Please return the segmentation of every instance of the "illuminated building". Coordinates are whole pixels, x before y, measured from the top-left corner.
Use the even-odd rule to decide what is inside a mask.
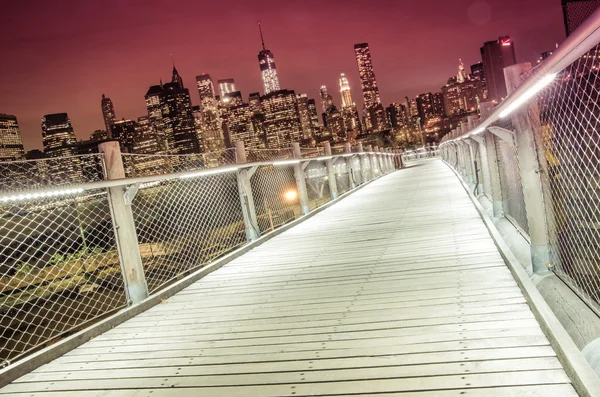
[[[66,113],[44,115],[42,119],[42,131],[44,154],[45,158],[59,158],[73,156],[76,151],[76,137],[71,122]],[[69,180],[76,181],[80,180],[82,168],[78,157],[66,159],[63,159],[38,165],[38,170],[44,177],[54,181],[62,181]]]
[[[365,115],[369,120],[365,120],[365,124],[369,125],[369,132],[375,132],[385,130],[388,126],[385,111],[381,103],[379,92],[373,68],[371,55],[369,47],[367,43],[354,44],[355,53],[361,84],[365,107],[367,111]]]
[[[76,143],[76,137],[71,122],[66,113],[60,113],[56,114],[49,114],[42,117],[42,132],[44,152],[46,157],[61,157],[70,156],[73,154],[73,150],[72,146]]]
[[[563,13],[566,35],[568,36],[588,18],[594,11],[600,7],[600,0],[562,0]]]
[[[513,40],[508,36],[498,37],[498,40],[485,42],[483,46],[480,50],[483,64],[486,83],[488,100],[498,103],[506,97],[507,93],[503,69],[506,67],[516,64],[516,58]]]
[[[222,98],[222,102],[226,107],[243,105],[242,104],[244,103],[242,97],[242,95],[240,91],[231,91],[233,92],[226,93]]]
[[[434,118],[433,99],[433,95],[429,92],[427,93],[421,94],[416,97],[416,102],[419,116],[421,124],[423,124],[429,119]]]
[[[260,94],[257,92],[253,92],[255,93],[250,93],[248,99],[248,103],[253,114],[258,114],[262,112],[260,98]]]
[[[268,148],[277,148],[290,147],[295,142],[299,142],[302,138],[302,129],[298,109],[296,95],[293,90],[280,90],[274,91],[261,97],[261,101],[264,117],[264,123],[266,131],[266,142]]]
[[[307,103],[309,117],[313,136],[315,139],[319,137],[322,131],[322,127],[319,119],[317,107],[315,99],[310,98]]]
[[[406,108],[404,105],[397,103],[391,103],[386,109],[387,116],[392,128],[397,130],[405,126],[407,117],[406,114]]]
[[[347,137],[346,128],[343,116],[341,112],[334,106],[328,111],[326,117],[327,129],[329,130],[330,134],[334,139],[338,140],[345,140]]]
[[[443,92],[438,92],[434,94],[433,95],[433,114],[436,118],[437,117],[445,116],[446,112],[445,111],[444,97]]]
[[[355,54],[357,62],[358,68],[364,100],[365,107],[369,108],[377,104],[381,103],[379,92],[373,68],[371,55],[369,47],[367,43],[363,43],[354,45]]]
[[[149,119],[157,133],[164,135],[166,139],[167,147],[167,152],[173,154],[199,153],[199,143],[196,135],[190,95],[188,89],[184,88],[182,80],[175,67],[173,67],[172,81],[163,85],[153,86],[149,89],[145,96]]]
[[[327,114],[330,109],[334,105],[332,97],[328,92],[327,87],[323,84],[320,88],[320,95],[322,108],[324,113]]]
[[[341,112],[344,123],[345,128],[347,137],[353,132],[355,136],[362,133],[362,126],[356,105],[352,104],[353,105],[347,106],[342,108]]]
[[[136,125],[135,121],[122,119],[124,120],[117,121],[112,124],[112,139],[119,141],[120,145],[121,151],[131,153],[134,151],[134,137],[136,129]]]
[[[483,91],[482,86],[482,82],[478,80],[468,80],[462,83],[454,82],[454,79],[449,79],[449,83],[442,88],[442,92],[444,97],[444,107],[447,116],[452,116],[464,113],[474,112],[478,109],[478,105],[481,100]]]
[[[24,150],[19,127],[16,116],[5,114],[0,114],[0,161],[4,161],[17,160],[23,158],[24,154]]]
[[[471,66],[471,79],[476,80],[478,80],[482,82],[482,100],[487,100],[488,96],[484,68],[483,62],[479,62],[472,65]]]
[[[342,108],[345,108],[353,105],[354,104],[352,100],[351,92],[348,80],[343,72],[340,75],[339,83],[340,87],[340,91],[342,102]]]
[[[223,123],[226,147],[233,147],[234,143],[240,141],[244,141],[244,146],[248,149],[262,149],[266,147],[265,137],[261,129],[255,129],[255,125],[253,122],[253,113],[248,103],[243,103],[233,106],[228,106],[223,116]]]
[[[196,76],[196,82],[200,101],[201,129],[201,133],[203,148],[204,152],[210,152],[220,150],[224,147],[224,142],[221,123],[219,116],[217,102],[215,95],[214,87],[210,75],[206,74]]]
[[[457,82],[460,83],[464,82],[465,81],[470,80],[470,78],[466,71],[465,72],[463,61],[462,63],[462,59],[459,58],[459,62],[457,76]]]
[[[418,117],[418,107],[415,99],[410,99],[407,97],[405,97],[406,101],[406,111],[407,117]]]
[[[116,118],[113,104],[110,98],[106,98],[104,94],[102,94],[101,105],[102,112],[106,130],[108,135],[108,137],[112,137],[111,130],[112,132],[112,124],[115,122]]]
[[[280,86],[276,69],[273,53],[265,48],[264,40],[260,23],[258,25],[261,39],[262,49],[258,55],[259,65],[264,87],[264,95],[268,94],[272,92],[280,90]]]
[[[312,128],[311,120],[309,110],[308,98],[306,94],[298,94],[297,97],[298,110],[302,129],[302,135],[303,139],[309,139],[314,136],[314,132]]]
[[[89,140],[92,141],[100,141],[108,139],[108,134],[106,130],[95,130],[90,136]]]
[[[226,94],[231,93],[236,91],[235,86],[235,82],[233,78],[230,78],[226,79],[221,79],[216,82],[219,87],[220,94],[221,98],[224,98]]]

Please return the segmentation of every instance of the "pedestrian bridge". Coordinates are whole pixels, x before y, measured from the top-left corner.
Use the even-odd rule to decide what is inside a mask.
[[[375,396],[578,396],[550,341],[531,310],[532,300],[524,297],[522,280],[515,279],[463,185],[447,165],[437,158],[410,162],[407,168],[386,175],[233,260],[160,303],[1,388],[1,395],[38,397],[63,396]]]

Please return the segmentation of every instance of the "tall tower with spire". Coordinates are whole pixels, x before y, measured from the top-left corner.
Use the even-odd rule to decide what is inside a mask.
[[[459,63],[458,67],[457,80],[458,83],[462,83],[469,79],[469,77],[466,71],[465,70],[464,65],[462,61],[463,60],[459,58]]]
[[[265,45],[261,25],[259,21],[258,25],[261,39],[262,51],[259,52],[258,57],[260,70],[263,82],[264,90],[265,95],[271,92],[280,90],[280,86],[277,73],[273,54],[270,50],[266,49]]]
[[[345,108],[353,105],[352,96],[351,97],[351,92],[348,80],[343,72],[340,75],[339,83],[340,87],[340,91],[342,102],[342,108]]]
[[[173,68],[172,73],[172,78],[171,82],[179,86],[179,88],[184,89],[183,81],[176,68],[174,63],[172,55],[171,54]],[[161,84],[162,86],[162,81]]]

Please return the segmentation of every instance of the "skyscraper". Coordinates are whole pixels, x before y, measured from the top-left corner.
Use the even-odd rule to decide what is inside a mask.
[[[568,36],[588,18],[594,11],[600,7],[600,0],[562,0],[563,13],[566,35]]]
[[[116,121],[116,117],[113,104],[110,98],[106,98],[104,94],[102,94],[101,105],[102,112],[106,130],[109,137],[112,137],[112,124]]]
[[[340,91],[342,102],[342,108],[348,107],[353,105],[352,96],[351,97],[351,92],[348,80],[343,72],[340,75],[339,83],[340,87]]]
[[[124,120],[117,121],[113,123],[112,135],[112,139],[118,140],[120,144],[121,151],[131,153],[134,151],[134,139],[136,131],[136,122],[131,120]]]
[[[278,148],[289,147],[295,142],[299,142],[302,137],[302,130],[298,108],[296,95],[293,90],[280,90],[274,91],[261,97],[261,103],[265,120],[264,123],[266,130],[266,140],[268,148]]]
[[[150,87],[145,96],[148,115],[157,133],[165,138],[166,146],[166,152],[174,154],[186,154],[199,152],[199,144],[195,130],[195,123],[193,115],[189,90],[183,86],[183,81],[176,68],[173,65],[172,82]]]
[[[373,68],[371,55],[368,43],[354,44],[355,53],[365,105],[368,108],[381,103],[379,92]]]
[[[483,46],[480,50],[483,64],[486,83],[488,100],[498,103],[502,101],[507,95],[503,69],[506,67],[516,64],[516,58],[513,40],[508,36],[501,36],[498,40],[485,42]]]
[[[444,96],[442,92],[438,92],[434,94],[433,95],[433,112],[434,116],[436,116],[440,117],[445,115],[446,114],[444,104]]]
[[[219,79],[217,83],[219,87],[220,95],[222,99],[224,98],[226,94],[231,93],[236,91],[235,84],[235,82],[233,78],[229,78],[227,79]]]
[[[263,82],[264,90],[264,95],[271,93],[271,92],[280,90],[280,86],[276,69],[273,53],[265,48],[264,40],[260,23],[258,23],[261,40],[262,48],[258,55],[259,65]]]
[[[416,100],[418,112],[420,119],[421,124],[424,124],[426,121],[434,116],[433,97],[432,93],[428,92],[429,93],[424,93],[417,96]]]
[[[376,132],[384,130],[388,128],[385,110],[381,103],[379,92],[373,68],[371,55],[368,43],[360,43],[354,45],[354,49],[360,78],[366,112],[365,112],[369,119],[364,121],[372,132]]]
[[[196,80],[200,103],[201,125],[201,134],[205,151],[210,152],[222,149],[224,146],[224,141],[221,123],[219,116],[217,102],[215,98],[215,91],[211,77],[207,74],[196,76]]]
[[[16,116],[5,114],[0,114],[0,161],[4,161],[17,160],[23,158],[24,154],[24,150],[19,127]]]
[[[313,137],[313,133],[310,116],[309,109],[308,99],[307,94],[297,94],[297,100],[298,108],[302,129],[302,135],[303,139],[309,139]]]
[[[42,117],[42,132],[44,152],[46,157],[61,157],[73,155],[73,146],[76,142],[76,138],[74,132],[71,122],[66,113],[60,113],[56,114],[49,114]]]
[[[324,85],[320,87],[320,93],[321,103],[323,111],[323,113],[328,113],[329,109],[334,105],[332,97],[328,92],[328,88]]]
[[[457,76],[457,82],[460,83],[470,79],[469,75],[467,73],[464,68],[464,63],[463,65],[462,59],[459,58],[459,62]]]

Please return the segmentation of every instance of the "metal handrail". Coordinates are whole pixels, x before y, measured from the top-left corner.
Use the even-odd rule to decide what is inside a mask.
[[[512,93],[501,103],[496,107],[490,116],[482,120],[476,128],[463,136],[443,141],[438,145],[441,147],[452,142],[463,139],[470,136],[482,134],[489,127],[495,122],[499,120],[502,113],[528,93],[528,91],[545,77],[554,74],[559,73],[586,53],[600,42],[600,8],[589,17],[541,64],[532,73],[530,77],[526,80]]]

